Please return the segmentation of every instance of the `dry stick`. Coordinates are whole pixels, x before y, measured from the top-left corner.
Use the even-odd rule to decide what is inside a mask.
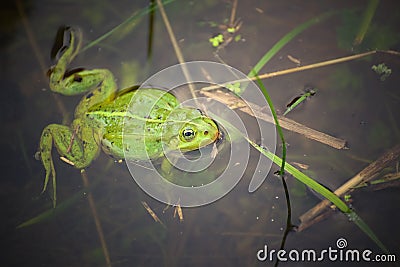
[[[104,236],[102,228],[97,211],[93,197],[89,189],[89,181],[87,177],[86,173],[84,169],[81,169],[81,174],[84,186],[87,190],[88,198],[89,205],[93,216],[97,232],[99,236],[100,241],[103,252],[106,262],[107,266],[110,267],[112,266],[111,263],[110,257],[106,242]]]
[[[400,187],[400,179],[399,174],[392,174],[398,176],[397,179],[389,180],[388,180],[384,182],[378,183],[371,185],[371,190],[374,191],[384,190],[388,188]]]
[[[383,189],[393,186],[391,185],[395,185],[396,186],[400,180],[400,172],[396,171],[398,172],[387,174],[380,179],[372,181],[369,183],[362,183],[355,188],[356,189],[362,188],[365,187],[372,187],[371,189],[374,191]]]
[[[374,178],[381,170],[394,161],[400,156],[400,145],[397,145],[385,153],[379,158],[375,161],[369,165],[340,187],[334,192],[339,197],[354,190],[354,188],[361,183],[368,182]],[[324,209],[330,205],[330,202],[327,200],[323,200],[318,204],[304,214],[300,216],[301,224],[298,229],[304,230],[306,225],[315,217],[319,215]]]
[[[324,220],[328,218],[335,213],[333,209],[330,209],[312,218],[311,220],[302,222],[301,223],[296,229],[297,232],[300,232],[315,224]]]
[[[185,64],[184,66],[185,61],[183,57],[183,55],[180,49],[177,41],[167,16],[162,3],[161,0],[157,0],[157,4],[163,19],[163,21],[165,25],[175,52],[178,60],[181,65],[182,70],[185,77],[187,81],[192,81],[191,77],[187,68]],[[193,83],[188,83],[189,88],[191,92],[193,99],[196,101],[195,87],[194,87]]]
[[[282,127],[288,130],[296,132],[304,135],[309,138],[329,145],[338,149],[342,149],[346,148],[346,141],[341,139],[335,138],[328,135],[309,128],[294,121],[281,116],[279,118]],[[284,70],[271,73],[262,74],[258,78],[265,79],[278,76],[292,73],[325,66],[341,63],[348,61],[357,59],[380,52],[381,53],[390,54],[398,56],[400,55],[400,52],[388,50],[384,51],[375,50],[364,53],[335,59],[299,67]],[[217,89],[226,86],[224,85],[240,82],[248,82],[248,78],[228,82],[224,84],[208,86],[201,89],[201,93],[206,94],[206,91]],[[265,117],[266,121],[270,122],[271,119],[266,117],[266,115],[262,113],[259,118],[263,119]],[[223,98],[218,101],[228,104],[229,100]],[[249,80],[256,80],[257,77],[253,77]],[[246,108],[243,108],[243,111],[247,113]],[[215,94],[213,94],[209,97],[215,97]],[[240,100],[238,98],[235,102]],[[253,113],[248,113],[251,115]]]
[[[231,13],[230,19],[229,24],[230,22],[229,26],[233,26],[235,21],[235,17],[236,13],[238,0],[234,0],[233,3]]]
[[[400,52],[388,50],[385,51],[375,50],[368,52],[350,56],[335,59],[317,63],[312,64],[294,68],[278,71],[272,73],[268,73],[262,74],[258,76],[259,79],[265,79],[279,76],[297,72],[312,69],[330,65],[335,64],[341,63],[357,59],[377,53],[382,53],[395,55],[400,57]],[[247,78],[231,81],[225,84],[231,84],[239,82],[248,82],[248,80],[256,80],[257,77],[253,77],[251,78]],[[219,88],[222,85],[214,85],[212,86],[205,87],[201,90],[210,90]]]
[[[263,112],[263,108],[253,103],[247,101],[247,104],[239,98],[233,95],[219,90],[210,92],[201,90],[200,92],[204,95],[208,97],[212,98],[228,106],[232,109],[238,109],[250,115],[270,123],[274,123],[273,117]],[[281,127],[287,130],[298,133],[308,138],[322,143],[330,146],[337,149],[346,149],[346,141],[342,139],[334,137],[316,130],[308,127],[297,122],[282,116],[277,116]]]

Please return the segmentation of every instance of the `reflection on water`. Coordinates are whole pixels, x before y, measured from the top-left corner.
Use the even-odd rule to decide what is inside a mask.
[[[55,32],[60,25],[77,25],[83,28],[86,43],[93,40],[148,3],[144,1],[82,2],[24,2],[25,18],[11,5],[2,9],[1,75],[2,103],[2,176],[0,193],[3,216],[1,229],[3,264],[9,266],[105,266],[97,231],[82,185],[80,173],[54,156],[58,177],[58,198],[61,206],[43,221],[25,228],[15,229],[17,225],[51,208],[50,195],[40,193],[44,177],[44,169],[34,158],[42,128],[49,123],[68,123],[79,98],[56,97],[49,90],[45,71],[52,63],[49,56]],[[146,195],[134,182],[124,164],[117,164],[102,154],[87,170],[93,196],[113,266],[193,265],[234,266],[257,265],[256,252],[266,244],[271,248],[278,249],[285,226],[287,209],[281,181],[271,174],[279,168],[274,166],[265,183],[256,192],[249,194],[247,190],[252,171],[250,166],[239,184],[221,200],[203,207],[183,210],[183,222],[174,215],[174,208],[165,206]],[[264,81],[278,111],[282,115],[289,101],[299,95],[307,83],[318,89],[317,94],[289,113],[288,117],[313,128],[347,140],[350,149],[342,152],[285,130],[288,146],[288,161],[307,165],[306,173],[332,188],[336,188],[382,154],[387,149],[399,142],[400,130],[398,79],[399,57],[377,54],[369,58],[282,76]],[[275,2],[239,1],[236,17],[242,21],[240,42],[233,41],[218,53],[225,62],[246,73],[275,42],[296,26],[324,12],[345,8],[349,10],[300,34],[288,44],[262,69],[262,73],[298,66],[287,57],[297,58],[304,65],[351,54],[350,45],[365,6],[356,1],[336,2],[307,1]],[[111,69],[120,82],[130,65],[133,73],[130,81],[138,83],[163,68],[178,63],[160,17],[156,12],[152,60],[146,64],[148,21],[146,16],[133,28],[125,31],[80,54],[74,66]],[[226,1],[184,2],[178,1],[167,5],[166,9],[186,60],[217,60],[213,55],[213,48],[208,39],[220,30],[212,24],[222,24],[230,15],[231,6]],[[399,201],[398,186],[378,191],[369,187],[354,191],[352,198],[355,209],[390,250],[398,251],[399,229],[392,224],[399,218],[396,212]],[[342,214],[337,213],[301,233],[291,232],[286,242],[286,248],[310,248],[321,249],[334,245],[338,237],[344,237],[352,248],[369,248],[379,254],[379,249]],[[361,52],[375,48],[399,50],[398,8],[397,1],[381,1],[362,45],[352,50]],[[298,224],[297,218],[320,200],[291,177],[286,177],[291,196],[293,224]],[[383,82],[370,68],[383,62],[393,71]],[[142,201],[147,203],[164,224],[156,223],[142,205]],[[257,158],[259,154],[251,150],[251,157]],[[394,172],[391,165],[386,172]]]

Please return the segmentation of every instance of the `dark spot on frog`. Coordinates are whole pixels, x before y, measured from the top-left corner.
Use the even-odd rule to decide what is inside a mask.
[[[64,75],[64,78],[74,75],[74,74],[79,76],[81,76],[77,74],[85,69],[83,68],[74,68],[76,69],[67,70]],[[74,78],[75,80],[75,77]]]
[[[73,78],[74,82],[81,82],[82,81],[82,77],[80,76],[81,75],[75,74]]]
[[[109,155],[110,157],[116,161],[118,160],[114,155],[110,154]]]
[[[88,99],[92,97],[93,96],[93,92],[91,92],[86,95],[86,99]],[[101,108],[101,107],[102,106],[98,107]]]
[[[46,73],[46,76],[49,78],[53,72],[55,67],[56,66],[51,66],[53,67],[50,67]]]

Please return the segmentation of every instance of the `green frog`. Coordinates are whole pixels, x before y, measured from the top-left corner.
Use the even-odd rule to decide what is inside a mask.
[[[50,177],[53,185],[53,205],[56,206],[56,174],[51,153],[53,145],[57,148],[60,158],[71,165],[79,169],[87,167],[98,155],[101,150],[117,159],[144,160],[152,160],[160,158],[166,153],[179,150],[183,152],[196,150],[207,145],[214,143],[219,137],[219,130],[217,124],[198,109],[187,107],[181,107],[179,102],[175,96],[163,90],[155,88],[138,89],[134,87],[117,91],[117,86],[112,73],[106,69],[77,70],[72,72],[67,72],[67,67],[80,50],[82,37],[81,31],[73,28],[64,28],[64,46],[58,51],[56,64],[49,70],[50,88],[54,92],[69,96],[86,93],[75,109],[74,120],[70,126],[51,124],[45,127],[42,133],[37,157],[43,162],[46,174],[42,193],[46,190]]]

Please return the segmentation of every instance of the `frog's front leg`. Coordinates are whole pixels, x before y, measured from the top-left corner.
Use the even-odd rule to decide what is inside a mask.
[[[53,205],[55,208],[56,202],[56,174],[51,153],[52,152],[53,142],[61,157],[63,157],[65,161],[79,169],[83,168],[89,165],[92,160],[99,154],[99,147],[94,137],[96,135],[90,127],[81,122],[76,120],[74,121],[72,129],[67,126],[55,124],[50,124],[43,130],[40,141],[39,150],[39,155],[45,169],[46,173],[44,184],[42,192],[46,190],[50,177],[52,178],[53,192]]]

